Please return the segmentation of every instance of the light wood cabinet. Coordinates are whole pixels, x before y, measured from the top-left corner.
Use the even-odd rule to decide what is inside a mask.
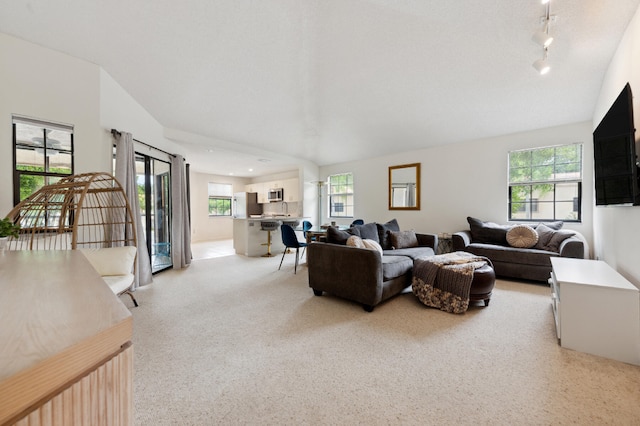
[[[82,254],[74,250],[62,251],[15,251],[0,254],[0,308],[3,324],[0,328],[0,399],[0,424],[36,425],[97,424],[130,425],[133,421],[133,370],[132,319],[130,311],[112,292]]]

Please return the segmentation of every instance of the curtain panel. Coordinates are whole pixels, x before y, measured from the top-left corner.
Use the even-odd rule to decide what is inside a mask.
[[[116,142],[116,166],[115,177],[123,187],[133,213],[136,232],[138,254],[136,258],[135,278],[134,289],[152,282],[152,274],[150,262],[150,256],[147,247],[141,215],[137,189],[136,177],[135,152],[131,133],[122,132],[115,136]]]

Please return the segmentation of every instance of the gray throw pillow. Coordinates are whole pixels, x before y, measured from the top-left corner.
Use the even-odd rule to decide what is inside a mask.
[[[508,245],[506,238],[506,234],[511,227],[508,225],[501,225],[491,222],[485,222],[472,217],[466,217],[470,227],[472,242],[477,243],[481,243],[496,244],[506,246]]]
[[[358,229],[358,235],[363,239],[370,239],[375,241],[379,243],[378,231],[377,228],[376,223],[370,223],[362,225],[357,225],[349,229]]]
[[[559,252],[559,245],[566,239],[576,234],[574,232],[565,230],[554,230],[543,224],[537,225],[536,231],[538,234],[538,241],[534,248],[548,251]]]
[[[412,231],[397,231],[399,232],[391,231],[389,232],[392,248],[396,249],[416,247],[418,246],[417,235],[416,237],[415,231],[411,230]]]
[[[389,235],[389,232],[393,231],[396,232],[400,231],[400,229],[397,221],[395,218],[383,224],[376,223],[379,238],[379,242],[381,246],[384,250],[388,250],[392,248],[392,246]]]

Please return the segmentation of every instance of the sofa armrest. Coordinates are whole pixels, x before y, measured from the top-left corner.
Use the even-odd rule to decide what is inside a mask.
[[[416,233],[416,236],[418,241],[418,245],[424,247],[429,247],[433,249],[435,254],[437,249],[438,241],[438,236],[435,234],[428,234]]]
[[[561,243],[559,247],[559,252],[561,257],[576,258],[581,259],[587,257],[587,253],[585,253],[585,244],[580,238],[576,236],[572,236]]]
[[[471,243],[471,231],[460,231],[452,234],[452,247],[453,251],[464,251],[467,246]]]
[[[382,264],[382,257],[378,251],[335,244],[318,242],[307,245],[307,258],[309,286],[315,290],[324,291],[344,298],[373,306],[380,302],[382,298],[383,271]]]

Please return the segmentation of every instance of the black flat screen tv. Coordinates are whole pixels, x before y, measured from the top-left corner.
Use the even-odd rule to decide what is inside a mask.
[[[593,133],[594,149],[595,191],[596,205],[640,205],[640,197],[638,177],[640,176],[637,163],[635,134],[631,88],[628,82],[609,110]]]

